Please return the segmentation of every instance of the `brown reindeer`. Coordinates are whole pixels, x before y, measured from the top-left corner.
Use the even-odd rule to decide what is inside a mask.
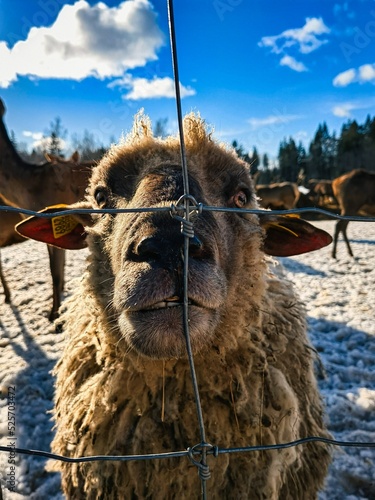
[[[332,186],[332,181],[324,179],[320,180],[313,179],[309,181],[309,186],[310,192],[309,194],[312,199],[317,205],[321,205],[323,206],[327,203],[331,202],[334,197]]]
[[[22,218],[20,214],[16,212],[12,212],[0,211],[0,248],[8,246],[25,241],[27,241],[22,236],[15,231],[14,226],[22,220]],[[2,284],[4,290],[5,300],[6,303],[10,303],[11,299],[10,289],[9,288],[2,270],[1,257],[0,259],[0,280]],[[13,205],[0,194],[0,205],[5,206],[10,206]]]
[[[339,204],[341,215],[346,216],[361,214],[366,215],[371,215],[375,214],[375,172],[371,172],[361,169],[357,169],[343,175],[333,180],[332,185],[333,192]],[[349,253],[353,258],[353,253],[351,249],[347,235],[347,228],[349,221],[345,220],[339,220],[336,224],[334,237],[334,241],[332,253],[332,257],[336,259],[336,252],[339,233],[342,232]]]
[[[263,208],[280,209],[291,209],[295,207],[300,195],[297,184],[289,182],[285,182],[281,183],[276,183],[268,185],[260,185],[256,186],[256,192],[258,197],[260,198],[259,203]]]
[[[20,157],[9,138],[7,131],[2,119],[5,112],[5,106],[0,98],[0,192],[15,206],[32,210],[38,210],[48,205],[53,205],[61,203],[74,203],[83,197],[94,162],[85,162],[79,163],[65,160],[61,163],[57,158],[50,162],[39,164],[28,163]],[[53,304],[49,319],[53,321],[57,316],[57,312],[60,305],[64,281],[64,272],[65,254],[63,250],[48,246],[53,287]]]
[[[74,151],[69,159],[66,159],[54,154],[46,152],[44,155],[47,161],[54,164],[69,163],[79,163],[80,156],[78,151]]]

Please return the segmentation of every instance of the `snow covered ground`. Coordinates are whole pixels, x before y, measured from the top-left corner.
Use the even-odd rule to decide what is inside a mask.
[[[295,283],[307,307],[310,334],[313,344],[321,356],[322,364],[319,368],[319,383],[326,404],[328,425],[336,440],[375,442],[375,223],[352,223],[348,227],[356,260],[349,258],[344,244],[340,241],[337,262],[330,257],[331,247],[298,257],[281,259],[289,279]],[[0,288],[0,444],[48,451],[53,432],[49,412],[52,406],[53,381],[50,371],[59,355],[62,344],[61,336],[46,319],[51,305],[51,289],[46,245],[30,241],[1,250],[3,267],[13,294],[13,305],[5,305]],[[326,489],[320,495],[320,500],[362,500],[375,498],[375,448],[337,448],[327,481]],[[0,476],[4,499],[62,499],[58,474],[45,471],[46,459],[24,455],[16,457],[14,465],[11,452],[0,452]],[[74,285],[74,277],[79,276],[84,266],[85,251],[68,252],[66,293],[70,293]],[[332,233],[334,225],[333,220],[315,223]],[[14,437],[9,433],[12,427],[13,404],[16,416]],[[16,492],[8,491],[13,476],[16,480]]]

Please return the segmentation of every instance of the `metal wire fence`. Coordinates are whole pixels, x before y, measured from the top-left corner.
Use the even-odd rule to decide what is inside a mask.
[[[197,202],[189,193],[188,172],[185,151],[181,108],[173,7],[173,1],[169,0],[168,5],[173,68],[174,72],[177,112],[181,149],[181,161],[184,185],[184,194],[177,203],[167,207],[158,208],[110,209],[87,210],[81,209],[57,211],[53,213],[39,213],[31,210],[6,206],[0,206],[0,211],[15,212],[30,216],[49,218],[67,215],[94,213],[101,214],[110,214],[132,212],[170,212],[171,216],[181,222],[181,230],[184,235],[183,323],[187,351],[194,393],[200,437],[200,442],[184,450],[172,452],[140,455],[102,456],[85,456],[73,458],[54,454],[46,451],[21,448],[11,448],[16,453],[51,459],[63,462],[78,463],[97,461],[116,461],[157,460],[186,457],[197,467],[201,483],[202,499],[207,497],[206,483],[210,476],[210,471],[207,461],[208,454],[216,457],[221,454],[246,453],[269,450],[278,450],[302,445],[309,442],[318,441],[329,445],[342,447],[375,448],[375,442],[339,441],[318,436],[312,436],[292,442],[269,445],[226,448],[222,448],[207,442],[200,399],[199,386],[195,372],[194,361],[190,341],[188,315],[189,311],[188,296],[189,241],[194,235],[194,229],[190,217],[194,212],[212,211],[221,212],[236,212],[257,214],[265,212],[260,210],[207,206]],[[312,213],[339,220],[375,222],[375,217],[345,216],[338,215],[319,208],[303,208],[299,209],[271,211],[275,214],[295,214]],[[0,446],[0,452],[9,452],[9,447]]]

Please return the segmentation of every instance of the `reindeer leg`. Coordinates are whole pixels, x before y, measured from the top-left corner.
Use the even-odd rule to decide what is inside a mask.
[[[58,316],[58,312],[61,302],[61,294],[63,290],[64,286],[64,276],[65,254],[65,250],[54,247],[47,245],[48,249],[50,261],[50,267],[52,279],[53,291],[53,303],[49,319],[51,321],[55,320]]]
[[[334,258],[336,258],[337,245],[339,233],[341,232],[341,228],[340,224],[342,221],[338,220],[335,227],[334,239],[333,243],[332,256]]]
[[[343,220],[339,220],[336,224],[333,246],[332,255],[333,258],[336,258],[336,254],[338,238],[340,232],[342,232],[347,248],[348,252],[351,257],[353,257],[353,253],[350,246],[346,231],[349,221]]]
[[[345,242],[346,243],[348,252],[351,257],[354,257],[347,235],[347,229],[349,222],[350,221],[339,221],[342,222],[342,231]]]
[[[5,303],[9,303],[11,302],[10,291],[8,286],[4,275],[2,270],[1,257],[0,259],[0,279],[3,286],[5,298]]]

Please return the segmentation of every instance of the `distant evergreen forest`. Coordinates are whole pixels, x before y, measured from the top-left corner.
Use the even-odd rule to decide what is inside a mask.
[[[278,155],[278,166],[270,168],[267,153],[260,159],[255,146],[252,153],[246,153],[236,140],[232,143],[239,156],[249,163],[252,174],[258,173],[258,183],[267,184],[273,182],[288,181],[304,183],[310,179],[332,179],[354,169],[362,168],[371,171],[375,171],[375,117],[367,116],[363,125],[354,120],[350,120],[342,126],[339,137],[334,133],[330,134],[326,122],[320,123],[307,151],[301,142],[297,143],[291,136],[280,143]]]
[[[266,152],[261,158],[255,145],[249,153],[234,139],[232,145],[240,158],[247,162],[253,175],[257,173],[257,182],[261,184],[284,181],[290,181],[304,184],[311,179],[332,179],[346,172],[359,168],[363,168],[370,171],[375,171],[375,118],[368,115],[364,123],[360,124],[355,120],[350,120],[342,126],[339,137],[329,131],[326,122],[320,123],[307,151],[300,141],[298,145],[292,137],[284,138],[280,144],[276,166],[270,164],[269,157]],[[39,146],[28,153],[25,143],[18,144],[12,131],[11,139],[23,158],[28,161],[36,163],[45,160],[44,153],[64,156],[63,144],[68,132],[61,124],[61,120],[58,116],[50,125],[49,129],[41,141]],[[80,152],[80,160],[100,159],[110,146],[97,143],[93,134],[84,129],[83,136],[73,135],[70,142],[72,148]],[[160,137],[167,136],[167,118],[157,120],[154,129],[154,134]]]

